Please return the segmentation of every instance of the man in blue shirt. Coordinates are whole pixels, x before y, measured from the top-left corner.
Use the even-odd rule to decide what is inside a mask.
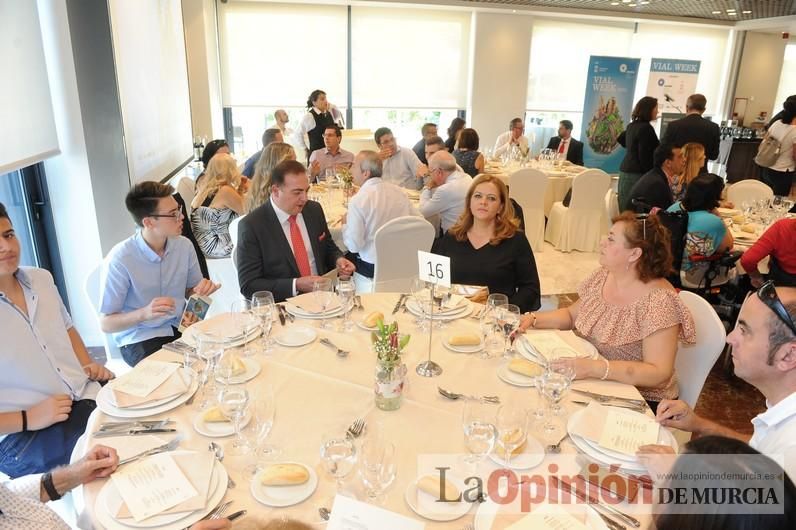
[[[172,196],[175,190],[170,186],[151,181],[137,184],[131,189],[125,200],[127,208],[140,228],[134,235],[115,246],[105,259],[101,278],[100,322],[102,330],[113,335],[125,361],[132,366],[180,336],[177,327],[187,298],[194,294],[205,296],[217,290],[220,286],[202,277],[195,251],[189,240],[180,235],[184,219],[178,204]]]
[[[106,381],[114,375],[90,358],[83,342],[71,319],[48,271],[31,267],[19,267],[20,244],[5,208],[0,203],[0,335],[2,342],[0,349],[0,454],[0,471],[12,477],[42,472],[67,463],[76,441],[84,431],[88,417],[95,407],[94,399],[99,389],[98,381]]]

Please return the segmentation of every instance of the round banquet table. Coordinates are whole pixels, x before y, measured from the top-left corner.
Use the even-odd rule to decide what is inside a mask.
[[[536,169],[544,173],[548,176],[548,183],[545,194],[544,203],[544,212],[547,217],[555,202],[561,202],[571,188],[574,177],[588,169],[584,167],[570,164],[565,165],[560,168],[555,168],[533,161],[527,168]],[[512,164],[505,167],[495,163],[490,163],[485,170],[486,173],[495,175],[503,181],[507,186],[511,187],[511,179],[514,173],[524,168],[516,164]]]
[[[267,442],[280,449],[279,461],[299,461],[315,469],[319,478],[318,488],[307,500],[287,508],[272,508],[259,503],[249,491],[250,479],[244,470],[246,458],[226,456],[224,465],[238,486],[227,491],[224,500],[234,500],[229,512],[243,509],[261,519],[286,516],[312,524],[319,524],[318,507],[328,505],[335,492],[335,482],[324,469],[319,450],[324,433],[341,432],[356,419],[365,418],[369,429],[377,426],[396,446],[397,478],[387,491],[383,508],[420,520],[404,500],[404,492],[417,476],[417,457],[422,454],[466,454],[461,419],[464,402],[447,400],[437,392],[437,386],[456,392],[477,395],[498,395],[503,403],[524,403],[530,411],[540,405],[536,389],[511,386],[497,377],[496,370],[503,361],[499,356],[483,360],[476,354],[453,353],[442,345],[443,338],[452,333],[479,332],[478,320],[468,317],[452,321],[442,330],[433,330],[432,358],[445,370],[440,376],[432,378],[421,377],[415,371],[416,365],[428,357],[428,334],[416,331],[410,312],[390,314],[399,297],[398,292],[361,295],[364,310],[351,311],[352,320],[360,320],[373,311],[382,311],[387,322],[397,321],[400,332],[413,334],[403,357],[409,371],[401,409],[383,412],[374,405],[375,354],[370,345],[370,333],[358,327],[352,332],[325,331],[317,328],[318,321],[297,319],[283,327],[275,321],[272,336],[277,336],[289,326],[310,326],[318,330],[318,339],[303,347],[276,346],[273,353],[266,355],[259,351],[254,356],[262,365],[261,373],[245,385],[251,392],[266,381],[272,386],[276,400],[275,421]],[[172,419],[182,437],[181,449],[207,450],[208,442],[215,441],[228,447],[233,438],[206,438],[192,427],[193,418],[199,413],[200,398],[191,404],[146,419]],[[642,399],[635,387],[611,381],[585,380],[576,382],[572,387],[627,398]],[[101,529],[95,514],[95,500],[106,479],[93,482],[84,487],[85,511],[80,518]],[[91,435],[103,421],[119,421],[97,409],[88,422],[85,447],[109,441]],[[476,510],[474,505],[465,516],[452,522],[442,523],[423,520],[427,528],[461,528],[472,521]],[[339,358],[334,351],[318,343],[323,336],[351,353],[347,358]],[[583,398],[569,391],[562,402],[568,414],[583,408],[568,400]],[[182,362],[181,355],[161,349],[152,358]],[[548,443],[538,423],[529,427],[529,433],[544,445]],[[621,503],[617,508],[636,514],[645,527],[651,517]],[[358,474],[354,470],[345,481],[354,490],[361,488]],[[576,448],[567,437],[561,445],[562,454],[576,454]],[[574,345],[578,339],[571,332],[561,332],[564,339]],[[172,435],[158,435],[168,440]]]

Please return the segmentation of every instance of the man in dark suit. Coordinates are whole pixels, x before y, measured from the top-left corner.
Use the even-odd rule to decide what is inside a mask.
[[[583,143],[578,141],[571,137],[573,126],[572,122],[568,120],[561,120],[558,132],[559,136],[551,138],[546,148],[565,154],[567,160],[576,165],[583,166]]]
[[[719,155],[720,133],[719,126],[711,121],[702,117],[706,107],[706,97],[701,94],[694,94],[688,97],[686,104],[686,116],[669,124],[666,130],[662,143],[667,143],[682,146],[690,142],[700,143],[705,148],[705,163],[703,167],[704,172],[707,168],[707,160],[717,160]]]
[[[637,212],[644,213],[655,207],[666,209],[674,203],[674,199],[671,186],[677,176],[684,170],[685,160],[680,147],[672,144],[668,144],[664,142],[659,145],[654,152],[653,157],[654,168],[642,176],[632,189],[630,195],[630,201]]]
[[[239,224],[239,239],[236,251],[237,270],[242,294],[248,299],[256,291],[272,291],[275,301],[282,301],[299,293],[312,291],[313,284],[322,275],[336,268],[339,275],[350,276],[356,271],[354,265],[346,259],[334,242],[328,228],[322,208],[318,203],[307,199],[309,183],[305,167],[297,161],[288,160],[276,165],[271,174],[272,183],[270,200],[243,217]]]

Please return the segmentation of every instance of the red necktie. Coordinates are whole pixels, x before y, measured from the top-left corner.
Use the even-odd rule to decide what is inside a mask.
[[[300,274],[302,277],[311,275],[311,271],[309,259],[299,227],[297,223],[297,219],[296,215],[291,215],[289,218],[290,232],[291,241],[295,258],[297,263]]]
[[[566,140],[562,140],[560,143],[558,151],[559,155],[560,154],[564,153],[564,151]]]

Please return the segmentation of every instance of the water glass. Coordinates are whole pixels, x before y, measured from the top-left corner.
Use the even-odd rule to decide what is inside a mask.
[[[503,334],[499,327],[497,320],[497,308],[488,306],[484,308],[480,321],[480,327],[482,335],[484,338],[484,347],[480,355],[481,359],[488,359],[503,352],[504,346]]]
[[[241,433],[241,422],[247,413],[249,402],[249,395],[247,390],[240,386],[228,386],[219,392],[219,406],[222,414],[232,422],[235,435],[235,439],[231,447],[231,455],[235,456],[239,456],[247,454],[250,448],[247,442]]]
[[[397,475],[395,457],[395,446],[381,437],[375,436],[370,436],[363,442],[360,472],[368,500],[379,503],[384,492],[394,481]]]
[[[497,444],[500,448],[504,458],[505,464],[508,468],[513,451],[525,443],[527,436],[527,414],[524,408],[515,404],[507,404],[501,406],[498,410],[496,419],[497,439]]]
[[[333,167],[330,167],[325,169],[325,180],[328,186],[334,183],[335,183],[335,171]]]
[[[466,401],[463,409],[462,422],[466,446],[471,455],[464,460],[475,468],[481,460],[493,450],[497,439],[497,431],[493,423],[493,406],[475,401]]]
[[[268,354],[273,351],[274,342],[270,335],[272,330],[274,317],[278,315],[273,295],[270,291],[259,291],[252,294],[251,307],[252,312],[258,319],[261,327],[263,340],[264,353]]]
[[[337,491],[341,492],[343,480],[353,469],[357,460],[357,454],[356,447],[352,439],[342,432],[323,435],[320,453],[325,468],[336,481]]]
[[[511,359],[514,353],[512,342],[512,337],[514,333],[519,327],[521,314],[518,306],[511,304],[508,304],[497,307],[498,321],[504,336],[504,357]]]
[[[341,326],[341,330],[345,332],[352,331],[354,327],[353,323],[350,319],[350,315],[354,302],[354,298],[356,294],[356,287],[353,278],[338,278],[336,288],[339,297],[344,310],[343,319]]]
[[[226,349],[220,357],[215,367],[215,375],[222,380],[225,385],[229,386],[235,367],[235,359],[239,356],[231,349]]]
[[[556,369],[556,365],[550,364],[547,368],[542,378],[542,390],[544,395],[548,402],[550,413],[547,421],[544,426],[545,433],[549,435],[555,432],[556,428],[554,421],[554,416],[559,416],[563,415],[563,409],[560,404],[560,402],[572,383],[572,379],[567,370]]]
[[[420,310],[420,315],[417,315],[414,322],[420,331],[424,332],[428,329],[427,324],[427,318],[430,323],[430,313],[432,301],[429,286],[427,282],[419,277],[415,277],[411,285],[410,290],[411,296]]]
[[[506,305],[509,303],[508,296],[504,294],[497,293],[493,293],[488,295],[486,303],[487,308],[492,308],[497,307],[502,305]]]
[[[215,376],[215,366],[217,361],[225,351],[226,341],[223,337],[208,333],[198,335],[198,342],[196,350],[198,356],[206,362],[202,374],[201,382],[202,386],[202,399],[200,402],[200,408],[204,409],[215,404],[216,393]]]
[[[244,358],[252,355],[249,346],[249,340],[250,336],[256,329],[258,325],[258,320],[252,312],[252,303],[248,300],[243,299],[234,301],[231,307],[236,335],[233,340],[240,336],[244,342],[241,354]]]
[[[321,309],[322,315],[322,319],[320,325],[321,329],[328,329],[332,326],[327,320],[326,315],[328,307],[333,302],[334,293],[331,279],[327,278],[321,278],[313,283],[312,291],[316,302]]]

